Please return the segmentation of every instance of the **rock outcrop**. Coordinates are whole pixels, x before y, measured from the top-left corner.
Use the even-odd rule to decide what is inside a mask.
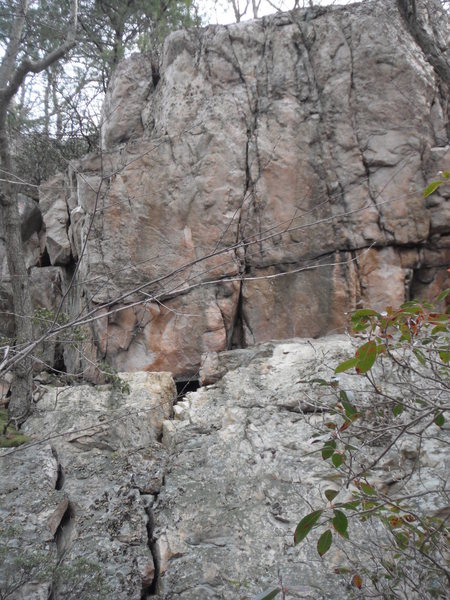
[[[41,385],[35,397],[35,414],[25,423],[24,430],[34,440],[29,446],[5,451],[0,457],[0,527],[1,535],[0,588],[2,596],[17,600],[38,600],[50,598],[89,600],[105,598],[142,600],[155,586],[159,560],[154,550],[152,504],[162,485],[167,453],[160,443],[163,421],[171,416],[176,389],[169,373],[137,373],[121,376],[130,388],[129,396],[108,386],[99,387],[85,386],[61,388]]]
[[[448,58],[448,23],[436,0],[417,2],[417,22],[390,0],[378,0],[344,7],[330,6],[282,13],[252,22],[173,33],[166,41],[158,74],[144,55],[132,57],[120,65],[108,92],[103,113],[102,156],[89,156],[72,166],[64,178],[59,177],[41,188],[47,263],[64,271],[72,283],[64,311],[70,314],[96,310],[89,359],[104,359],[120,370],[168,370],[180,379],[196,378],[202,352],[216,352],[294,336],[320,336],[346,329],[346,313],[362,304],[381,308],[413,296],[431,296],[444,286],[449,255],[449,186],[424,201],[423,190],[427,182],[448,165],[448,82],[444,66]],[[73,356],[66,356],[68,370],[81,368]]]
[[[323,413],[316,407],[332,403],[329,388],[312,385],[311,380],[319,378],[329,380],[337,365],[354,353],[354,343],[343,336],[330,336],[321,340],[292,340],[233,351],[218,356],[219,371],[226,366],[231,369],[213,385],[189,394],[173,408],[175,419],[164,424],[163,443],[170,453],[170,467],[155,508],[156,535],[160,554],[160,585],[157,597],[163,600],[248,599],[281,582],[289,599],[341,600],[353,597],[348,574],[341,578],[330,574],[333,568],[348,564],[355,552],[370,572],[370,543],[380,539],[369,524],[351,523],[351,536],[356,545],[343,551],[337,549],[323,561],[316,552],[316,540],[294,546],[293,532],[301,518],[313,510],[326,506],[324,491],[339,481],[318,452],[317,433],[332,413]],[[389,446],[385,436],[370,448],[364,447],[363,464],[389,447],[370,481],[389,495],[402,488],[405,472],[414,471],[408,479],[408,491],[428,490],[430,494],[421,508],[432,513],[446,505],[446,497],[433,495],[430,490],[440,488],[449,467],[445,449],[448,433],[434,425],[420,444],[419,438],[407,436]],[[359,400],[367,393],[369,405],[375,402],[369,381],[362,377],[339,374],[341,388]],[[376,370],[375,380],[387,385],[387,379]],[[360,598],[372,597],[366,583]],[[346,501],[352,497],[349,485]],[[412,469],[415,460],[420,468]]]
[[[325,561],[316,554],[317,531],[312,541],[294,546],[293,534],[299,519],[316,507],[326,506],[325,489],[340,489],[335,473],[321,457],[316,433],[332,414],[315,409],[333,396],[329,388],[315,387],[309,380],[330,377],[336,365],[354,352],[354,343],[344,336],[331,336],[322,340],[292,340],[236,350],[216,358],[220,370],[227,366],[228,372],[213,385],[188,394],[171,409],[175,388],[169,374],[136,373],[123,376],[132,388],[128,397],[108,387],[41,388],[45,392],[36,405],[36,414],[25,423],[25,431],[35,438],[30,446],[0,453],[0,551],[7,545],[9,560],[0,565],[0,592],[12,584],[22,577],[23,584],[10,600],[64,599],[93,600],[99,598],[148,600],[151,596],[161,600],[250,599],[267,588],[282,582],[290,599],[341,600],[351,597],[350,574],[332,575],[333,568],[348,564],[358,552],[368,573],[359,598],[370,597],[370,540],[381,540],[373,525],[352,519],[349,529],[353,545],[346,545],[344,553],[337,538]],[[424,437],[408,436],[393,441],[369,480],[380,490],[406,489],[415,502],[425,502],[426,515],[445,508],[446,443],[449,433],[433,424]],[[341,376],[342,388],[358,397],[366,393],[370,404],[373,389],[366,378],[345,374]],[[355,464],[379,455],[386,445],[382,438],[378,444],[363,445],[362,455],[354,454]],[[40,558],[33,572],[22,566]]]

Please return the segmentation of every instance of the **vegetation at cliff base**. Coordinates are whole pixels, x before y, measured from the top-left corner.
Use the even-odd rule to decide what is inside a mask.
[[[30,438],[17,430],[11,422],[9,422],[8,416],[8,412],[6,408],[0,408],[0,448],[5,448],[16,447],[26,443],[30,441]]]

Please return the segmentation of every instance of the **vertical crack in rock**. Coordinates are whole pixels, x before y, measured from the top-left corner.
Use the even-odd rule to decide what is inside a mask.
[[[354,81],[354,58],[351,25],[349,21],[342,23],[342,20],[339,20],[339,24],[344,37],[346,41],[350,57],[350,77],[349,100],[350,111],[354,136],[366,177],[367,193],[377,212],[377,224],[380,231],[384,234],[385,238],[393,236],[393,233],[386,231],[380,210],[377,205],[376,198],[373,193],[371,186],[371,174],[369,165],[364,153],[363,145],[361,140],[356,97],[356,87]]]
[[[161,78],[160,69],[160,65],[158,61],[154,59],[152,55],[151,62],[151,70],[153,87],[155,90]]]
[[[350,254],[351,256],[351,260],[355,266],[355,271],[357,283],[357,286],[355,290],[355,295],[356,301],[355,308],[363,308],[360,300],[362,297],[363,284],[361,274],[360,265],[357,259],[357,254],[356,250],[351,250]]]
[[[52,454],[55,459],[57,463],[57,476],[55,484],[55,490],[59,491],[62,490],[65,482],[65,479],[64,470],[61,463],[60,463],[56,449],[52,446],[51,448]]]
[[[56,568],[60,565],[64,558],[66,551],[69,547],[72,537],[74,526],[75,511],[72,503],[68,500],[66,509],[64,512],[54,535],[54,540],[57,552],[57,559]],[[55,569],[52,575],[52,580],[47,598],[47,600],[54,600],[57,596],[57,570]],[[55,485],[55,489],[59,489]]]
[[[238,301],[238,303],[234,319],[230,329],[229,335],[227,341],[227,349],[246,348],[244,326],[243,301],[243,283],[241,280]]]
[[[147,532],[147,544],[153,561],[154,571],[152,581],[147,581],[143,580],[141,595],[141,600],[146,600],[151,597],[157,595],[159,590],[160,566],[160,555],[157,540],[154,535],[154,521],[153,512],[149,504],[143,501],[145,508],[145,512],[147,516],[147,522],[146,526]],[[158,494],[155,494],[155,499]]]
[[[59,562],[63,559],[64,555],[70,544],[72,537],[74,526],[75,510],[70,500],[54,535],[54,540],[56,544],[58,560]]]

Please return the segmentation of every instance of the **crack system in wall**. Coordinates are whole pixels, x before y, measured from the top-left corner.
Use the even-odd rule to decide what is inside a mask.
[[[154,535],[154,519],[153,512],[150,505],[146,503],[145,510],[147,517],[147,526],[146,524],[147,533],[148,547],[152,557],[154,566],[154,574],[153,579],[150,583],[142,585],[141,600],[146,600],[151,597],[157,595],[159,590],[160,570],[160,557],[159,548],[156,537]],[[158,496],[155,493],[155,498]]]

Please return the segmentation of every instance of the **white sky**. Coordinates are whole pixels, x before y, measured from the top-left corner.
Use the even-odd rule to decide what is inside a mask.
[[[211,24],[228,24],[236,22],[231,2],[231,0],[199,0],[200,7],[206,16],[206,21]],[[258,16],[260,17],[277,12],[273,5],[278,6],[282,10],[289,10],[293,8],[295,0],[261,0]],[[323,6],[332,4],[343,5],[359,0],[314,0],[314,4]],[[251,6],[251,0],[249,0],[246,16],[241,18],[242,22],[253,18]],[[299,6],[309,6],[308,0],[299,0]],[[245,8],[246,0],[238,0],[241,7]]]

